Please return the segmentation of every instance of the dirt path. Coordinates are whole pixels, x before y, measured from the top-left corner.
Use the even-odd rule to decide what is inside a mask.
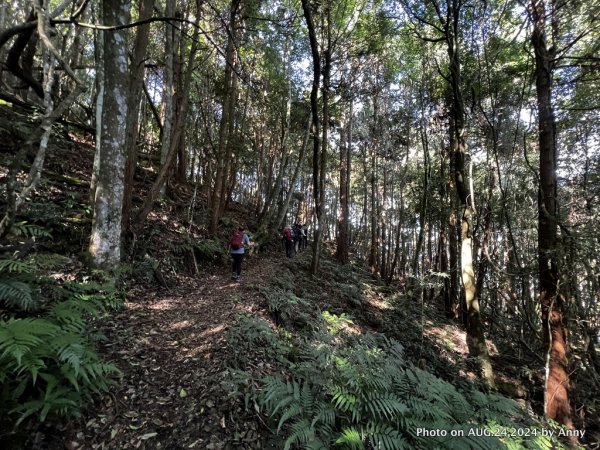
[[[230,281],[228,269],[200,275],[197,279],[182,279],[170,290],[138,292],[126,301],[124,308],[102,323],[100,327],[108,339],[104,346],[106,355],[123,371],[123,381],[91,409],[84,421],[67,431],[66,448],[117,448],[180,449],[187,448],[210,449],[245,448],[260,448],[260,426],[228,396],[221,384],[229,351],[224,344],[224,331],[234,322],[236,311],[245,310],[261,313],[260,300],[256,287],[268,281],[281,256],[269,257],[257,256],[244,260],[242,282]]]

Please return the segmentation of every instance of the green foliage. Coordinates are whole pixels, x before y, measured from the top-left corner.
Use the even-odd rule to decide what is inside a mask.
[[[184,242],[167,242],[166,245],[175,255],[179,256],[184,255],[187,253],[193,252],[198,261],[214,262],[223,262],[227,255],[224,245],[218,240],[206,238],[202,239],[195,239],[191,236],[186,236]]]
[[[237,318],[235,325],[228,329],[226,336],[228,345],[234,349],[233,353],[237,355],[233,365],[245,366],[249,362],[252,357],[260,357],[260,359],[270,361],[275,361],[283,359],[291,350],[291,346],[284,338],[279,336],[277,330],[273,329],[267,321],[244,314],[240,314]]]
[[[122,301],[113,279],[104,272],[94,272],[82,281],[60,284],[57,277],[46,277],[58,267],[63,267],[70,259],[58,255],[44,255],[38,254],[26,261],[0,260],[0,304],[6,307],[0,321],[0,415],[4,426],[18,426],[25,420],[32,417],[43,422],[49,417],[76,415],[93,394],[107,390],[111,377],[119,372],[114,365],[104,362],[94,350],[93,342],[98,336],[89,332],[88,319],[105,313],[105,308],[119,306]]]
[[[26,311],[34,309],[37,304],[37,299],[34,290],[29,282],[32,278],[33,269],[31,265],[23,261],[7,259],[8,260],[0,260],[0,305],[4,304],[7,307]]]
[[[346,335],[342,342],[330,347],[330,358],[322,359],[313,353],[316,346],[306,346],[298,359],[309,362],[314,367],[307,372],[308,364],[289,365],[290,374],[267,377],[263,382],[263,388],[258,398],[273,421],[277,433],[283,433],[285,438],[284,448],[288,449],[295,445],[301,448],[338,448],[357,449],[370,448],[393,449],[433,448],[462,449],[490,449],[505,448],[516,445],[520,448],[545,448],[533,442],[526,442],[501,431],[524,427],[524,415],[515,402],[497,395],[489,395],[470,389],[460,392],[452,385],[428,373],[408,364],[403,360],[401,346],[396,342],[378,338]],[[447,436],[434,436],[423,431],[446,430]],[[477,436],[474,430],[487,430],[488,436]],[[455,437],[449,435],[453,429],[462,435]],[[321,373],[321,377],[314,378],[315,371]]]
[[[74,282],[63,285],[57,288],[57,296],[62,299],[74,300],[79,302],[80,308],[85,308],[88,313],[95,315],[104,308],[117,309],[121,307],[123,302],[123,297],[116,285],[115,280],[109,277],[105,278],[104,272],[97,281],[89,279],[81,282]],[[97,307],[95,314],[92,308]],[[83,306],[87,304],[91,306]]]
[[[0,411],[7,417],[16,421],[17,426],[28,417],[33,416],[43,422],[48,416],[59,415],[66,416],[78,413],[83,404],[91,399],[92,394],[107,390],[110,383],[110,377],[120,371],[112,364],[103,362],[94,350],[87,333],[84,318],[85,313],[100,314],[100,302],[87,302],[80,299],[72,298],[55,304],[44,318],[13,318],[0,322],[0,381],[2,385]]]
[[[298,297],[293,293],[278,287],[261,288],[261,292],[267,302],[267,306],[269,311],[276,321],[277,323],[290,321],[291,319],[295,319],[296,321],[305,322],[307,319],[301,311],[308,305],[306,301]]]
[[[332,314],[328,311],[324,311],[321,315],[327,324],[327,328],[330,334],[335,335],[339,334],[343,330],[354,323],[344,312],[339,316]]]
[[[10,232],[18,236],[27,237],[52,237],[49,231],[43,227],[37,225],[29,224],[26,222],[18,222],[12,225]]]
[[[532,420],[515,402],[499,395],[483,393],[472,387],[458,389],[453,385],[411,365],[404,357],[402,344],[380,335],[355,334],[354,322],[346,314],[337,315],[327,311],[320,314],[312,309],[307,301],[298,297],[290,290],[295,284],[292,273],[284,269],[271,286],[261,290],[271,312],[285,318],[295,318],[303,314],[309,317],[303,328],[294,327],[294,332],[288,333],[263,321],[243,316],[229,332],[228,342],[236,348],[236,369],[230,371],[228,390],[244,400],[245,405],[264,415],[267,423],[281,439],[281,448],[326,449],[457,449],[548,448],[548,438],[532,439],[511,435],[514,429],[533,430]],[[261,378],[256,371],[257,361],[269,361],[268,375]],[[349,280],[352,272],[337,268],[339,275]],[[298,324],[289,320],[278,321],[283,325]],[[434,434],[437,430],[447,432],[444,436]],[[552,442],[553,448],[561,448],[557,442]]]
[[[295,288],[295,283],[292,271],[286,268],[287,269],[281,268],[274,278],[274,282],[275,286],[281,289],[293,292]]]
[[[222,260],[226,257],[226,252],[223,247],[222,243],[216,240],[210,239],[203,239],[198,241],[195,247],[196,254],[199,259],[203,261],[207,261]]]

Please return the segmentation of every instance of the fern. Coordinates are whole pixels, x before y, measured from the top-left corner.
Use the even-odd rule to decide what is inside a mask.
[[[68,300],[55,305],[45,318],[25,318],[0,321],[0,380],[4,386],[0,406],[0,412],[15,420],[16,427],[31,416],[36,416],[38,421],[44,421],[49,415],[77,415],[83,404],[91,399],[92,394],[107,390],[111,382],[110,378],[120,372],[113,364],[103,362],[94,350],[87,336],[83,315],[94,312],[90,305],[82,306],[80,301]]]
[[[275,423],[274,429],[285,436],[284,448],[328,448],[397,450],[417,448],[462,449],[493,449],[509,447],[509,443],[515,444],[515,439],[506,444],[494,437],[469,434],[475,428],[495,429],[511,424],[519,415],[516,403],[496,395],[489,395],[473,390],[459,391],[449,383],[404,362],[400,345],[392,340],[363,336],[339,335],[337,342],[315,332],[313,338],[321,339],[321,347],[325,347],[332,355],[328,358],[315,358],[315,352],[320,345],[304,345],[300,359],[307,362],[290,366],[293,376],[271,376],[263,380],[263,387],[258,396],[264,409]],[[447,431],[448,437],[420,435],[418,429]],[[462,435],[450,438],[450,430],[458,430]]]
[[[37,300],[33,286],[33,269],[30,264],[25,262],[11,259],[0,259],[0,301],[10,308],[26,311],[34,309],[37,305]]]
[[[339,438],[334,442],[338,445],[352,450],[361,450],[365,448],[362,435],[355,427],[350,427],[343,430],[342,431]]]
[[[31,273],[32,269],[31,265],[22,261],[9,259],[7,260],[0,260],[0,274],[9,273]]]
[[[0,300],[10,307],[21,309],[27,311],[35,308],[36,304],[31,286],[29,284],[15,280],[0,280]]]
[[[281,438],[281,447],[285,449],[362,449],[375,450],[426,449],[450,449],[549,448],[544,439],[525,442],[519,438],[501,439],[491,436],[478,436],[473,430],[501,430],[511,426],[524,427],[531,423],[515,402],[497,395],[484,393],[468,387],[460,389],[406,362],[402,344],[384,336],[358,335],[347,332],[352,324],[350,317],[311,310],[307,301],[294,291],[295,281],[290,271],[284,270],[273,286],[261,290],[271,313],[295,318],[303,314],[311,314],[306,326],[288,331],[247,316],[240,316],[230,331],[228,341],[242,356],[236,358],[238,378],[245,388],[246,404],[249,396],[271,427]],[[244,372],[246,362],[255,359],[268,359],[274,368],[270,375],[257,382],[256,370]],[[324,263],[324,271],[349,280],[354,276],[352,272]],[[446,437],[427,434],[422,430],[446,430]],[[562,448],[555,439],[552,448]],[[283,321],[282,325],[291,325],[290,321]],[[258,389],[250,390],[257,383]],[[455,429],[457,436],[450,436]]]
[[[17,222],[12,226],[10,231],[16,236],[31,237],[52,237],[49,231],[43,227],[37,225],[29,224],[26,222]]]

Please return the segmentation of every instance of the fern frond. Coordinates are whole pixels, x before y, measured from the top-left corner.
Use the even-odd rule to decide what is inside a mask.
[[[397,396],[390,392],[378,393],[367,393],[362,400],[365,409],[375,418],[392,420],[396,417],[405,413],[408,409],[405,403],[402,402]]]
[[[335,423],[336,416],[336,412],[330,404],[326,403],[319,403],[315,409],[315,415],[311,424],[311,428],[318,424],[321,424],[326,427],[332,427]]]
[[[5,322],[0,322],[0,351],[2,351],[0,358],[7,357],[14,358],[20,366],[23,356],[39,345],[43,343],[45,338],[58,334],[58,327],[54,324],[42,319],[24,318],[26,319],[10,319]]]
[[[365,429],[368,436],[368,440],[371,444],[372,448],[375,448],[383,450],[398,450],[411,449],[412,447],[409,443],[398,430],[384,423],[372,423]]]
[[[10,232],[17,236],[32,237],[52,237],[49,231],[43,227],[37,225],[29,224],[26,222],[18,222],[12,225]]]
[[[289,436],[285,441],[284,450],[289,450],[293,444],[299,443],[297,444],[304,445],[309,443],[315,439],[314,432],[310,425],[309,421],[307,419],[303,419],[296,422],[291,426],[290,430],[291,432]]]
[[[5,280],[0,280],[0,300],[3,300],[7,305],[21,309],[26,311],[35,308],[36,303],[33,297],[33,292],[30,285],[24,282],[4,279]]]
[[[302,412],[302,409],[299,404],[293,403],[284,411],[280,418],[277,428],[277,432],[279,432],[284,424],[291,418],[292,418],[298,415]]]
[[[364,445],[363,440],[361,435],[357,429],[353,427],[350,427],[343,430],[339,438],[335,441],[336,445],[353,450],[364,450]]]
[[[31,265],[25,262],[17,260],[7,259],[0,259],[0,273],[31,273],[32,269]]]

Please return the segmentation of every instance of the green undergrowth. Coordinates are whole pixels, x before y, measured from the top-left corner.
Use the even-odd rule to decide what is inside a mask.
[[[348,312],[342,311],[341,302],[351,305],[380,289],[377,285],[369,286],[360,270],[338,266],[327,260],[317,279],[306,274],[307,262],[301,258],[285,262],[270,286],[259,288],[272,321],[245,313],[238,316],[236,323],[228,332],[227,343],[234,351],[224,388],[243,403],[248,410],[258,414],[284,449],[476,449],[563,448],[557,440],[546,435],[542,423],[528,414],[514,401],[493,393],[486,393],[467,383],[456,386],[414,366],[407,357],[403,343],[365,328]],[[329,304],[336,312],[325,309]]]
[[[122,299],[113,279],[102,272],[80,273],[77,265],[68,258],[57,254],[37,254],[22,260],[0,259],[0,441],[8,439],[28,424],[43,422],[58,416],[77,416],[94,394],[106,391],[119,371],[114,365],[103,360],[95,350],[96,342],[104,338],[93,330],[92,321],[107,313],[107,309],[119,307]]]

